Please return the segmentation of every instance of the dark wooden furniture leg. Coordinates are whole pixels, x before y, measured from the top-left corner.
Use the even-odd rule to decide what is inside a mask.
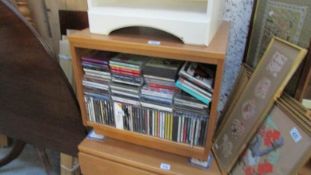
[[[40,161],[45,170],[47,175],[51,175],[52,170],[51,169],[51,165],[48,157],[46,152],[44,148],[42,148],[36,147],[37,154],[39,155]]]
[[[9,154],[4,157],[4,158],[0,160],[0,167],[1,167],[9,163],[18,157],[23,150],[25,146],[26,143],[20,140],[16,140],[16,142],[13,147]]]

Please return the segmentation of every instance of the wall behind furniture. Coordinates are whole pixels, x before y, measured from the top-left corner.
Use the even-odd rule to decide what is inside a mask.
[[[254,2],[254,0],[226,0],[226,3],[224,13],[224,20],[229,21],[231,25],[229,42],[227,54],[225,64],[224,72],[220,102],[218,109],[220,111],[222,111],[229,95],[233,87],[235,80],[237,76],[243,59],[248,33],[250,21],[251,16]]]

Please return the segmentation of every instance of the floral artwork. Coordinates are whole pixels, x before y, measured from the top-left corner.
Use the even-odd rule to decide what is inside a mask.
[[[274,38],[272,41],[261,62],[258,66],[239,97],[235,100],[235,105],[227,116],[227,118],[216,138],[214,144],[213,149],[220,166],[225,171],[229,172],[234,165],[235,162],[246,146],[246,143],[250,141],[251,137],[264,119],[273,105],[274,101],[283,89],[305,55],[306,51],[298,47],[296,47],[280,39]],[[232,143],[232,147],[228,152],[224,146],[219,146],[224,140],[228,143]],[[268,134],[275,136],[278,133],[273,132]],[[222,154],[226,151],[226,155]]]
[[[277,77],[277,75],[281,70],[288,59],[287,57],[278,52],[276,52],[273,56],[270,62],[267,67],[267,71],[268,71],[275,77]]]
[[[271,85],[271,80],[265,77],[259,81],[255,89],[255,96],[262,99],[265,99],[270,89]]]
[[[259,41],[257,51],[255,56],[258,60],[262,56],[264,51],[267,47],[270,40],[273,36],[278,36],[287,40],[293,43],[297,44],[299,40],[304,22],[306,14],[306,7],[299,6],[295,6],[284,3],[276,2],[272,0],[268,0],[267,4],[267,8],[265,9],[263,21],[263,25],[260,31],[261,31],[260,36],[261,40]]]
[[[277,170],[274,165],[279,159],[280,153],[278,149],[284,145],[284,139],[281,134],[276,125],[271,119],[271,117],[269,116],[258,132],[254,138],[250,143],[248,148],[243,155],[240,163],[243,167],[243,171],[244,175],[253,175],[258,174],[262,175],[272,173]]]
[[[232,154],[232,142],[229,142],[228,136],[226,134],[223,139],[223,143],[220,145],[222,148],[224,157],[227,157]]]
[[[308,30],[308,25],[305,24],[310,22],[307,17],[310,17],[309,11],[310,2],[307,0],[304,2],[300,0],[299,2],[293,1],[291,2],[287,0],[267,0],[258,3],[258,11],[256,15],[257,19],[255,19],[254,23],[256,26],[252,32],[251,40],[257,41],[250,44],[249,52],[247,56],[248,62],[251,66],[256,66],[262,56],[268,45],[272,37],[276,36],[286,40],[292,43],[297,44],[303,47],[307,47],[310,38],[310,34],[303,34]]]
[[[254,99],[250,100],[249,100],[245,102],[242,106],[242,115],[244,120],[247,120],[255,116],[256,112],[256,103]]]
[[[301,129],[296,128],[297,124],[291,120],[291,118],[277,106],[274,106],[271,112],[266,119],[250,142],[231,172],[231,175],[288,175],[293,173],[297,167],[296,165],[305,155],[304,151],[308,152],[310,148],[311,144],[310,140],[306,138],[307,134]],[[294,128],[296,129],[296,133],[300,136],[300,140],[301,144],[295,141],[290,132]],[[287,152],[292,150],[300,150],[290,156]],[[283,119],[283,123],[279,121]],[[289,157],[292,159],[287,158]]]
[[[246,50],[245,58],[245,62],[252,67],[256,67],[259,63],[272,37],[276,36],[299,46],[303,48],[308,48],[311,37],[311,0],[256,0],[256,9],[253,15],[253,20],[249,38],[249,43]],[[302,72],[302,69],[299,69],[295,75],[291,78],[290,82],[287,86],[285,91],[293,96],[296,92],[298,83],[300,78],[299,76]]]
[[[231,128],[232,132],[232,135],[237,138],[245,131],[245,126],[243,122],[244,121],[241,121],[237,119],[235,119],[232,124]]]
[[[271,85],[272,84],[270,79],[265,77],[261,79],[257,84],[255,88],[255,96],[258,98],[265,99],[270,89]]]

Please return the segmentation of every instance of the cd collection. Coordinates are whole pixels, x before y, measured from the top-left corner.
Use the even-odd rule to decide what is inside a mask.
[[[105,53],[99,52],[81,58],[82,67],[85,73],[82,82],[84,89],[84,98],[88,114],[88,121],[103,124],[120,129],[144,134],[180,143],[189,144],[195,146],[204,146],[206,138],[207,127],[209,115],[209,107],[212,95],[213,79],[212,69],[208,65],[204,65],[158,58],[151,58],[132,55]]]
[[[186,92],[193,96],[202,102],[206,104],[210,104],[212,97],[213,86],[215,67],[205,64],[194,63],[186,62],[181,69],[179,73],[179,77],[176,83],[176,86]]]

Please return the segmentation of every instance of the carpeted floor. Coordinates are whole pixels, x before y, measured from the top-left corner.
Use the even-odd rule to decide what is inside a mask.
[[[31,145],[26,145],[24,150],[20,156],[15,160],[5,166],[0,168],[0,175],[44,175],[46,174],[42,165],[41,164],[39,156],[37,153],[35,148]],[[52,175],[58,175],[60,171],[60,157],[58,152],[47,150],[47,152],[52,168]],[[10,151],[11,147],[7,148],[0,148],[0,159],[2,158]]]

